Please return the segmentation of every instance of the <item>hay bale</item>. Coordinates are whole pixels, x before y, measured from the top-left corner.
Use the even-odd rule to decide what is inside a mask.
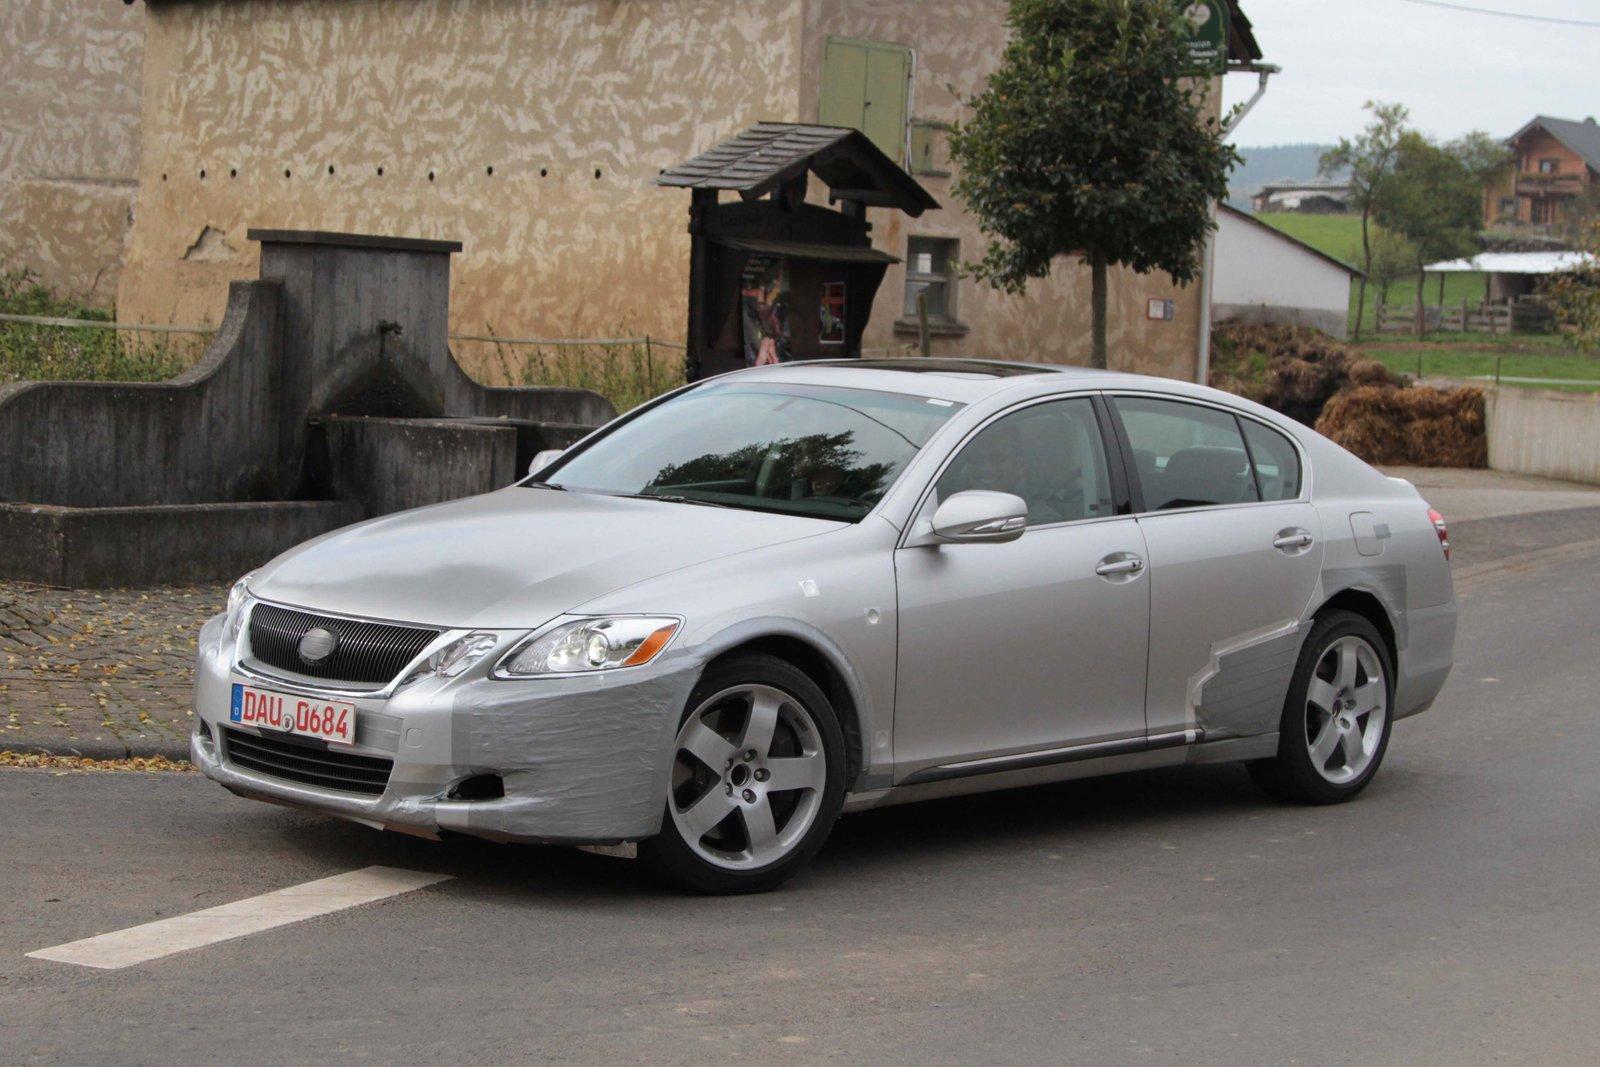
[[[1473,468],[1487,466],[1487,452],[1483,393],[1481,389],[1400,388],[1396,386],[1366,385],[1347,389],[1328,402],[1315,429],[1368,462],[1380,464]]]
[[[1349,383],[1349,368],[1359,360],[1354,350],[1329,336],[1311,328],[1282,324],[1251,324],[1228,322],[1219,324],[1213,332],[1213,357],[1210,384],[1253,399],[1308,425],[1314,425],[1326,402]]]
[[[1350,365],[1347,372],[1348,379],[1352,385],[1392,385],[1398,387],[1403,384],[1403,380],[1394,375],[1384,364],[1376,360],[1360,359]]]

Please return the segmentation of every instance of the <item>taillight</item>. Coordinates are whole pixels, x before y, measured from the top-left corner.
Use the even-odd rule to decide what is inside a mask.
[[[1429,519],[1435,530],[1443,553],[1447,562],[1451,557],[1451,544],[1449,538],[1448,528],[1445,519],[1439,511],[1430,507],[1428,511]]]

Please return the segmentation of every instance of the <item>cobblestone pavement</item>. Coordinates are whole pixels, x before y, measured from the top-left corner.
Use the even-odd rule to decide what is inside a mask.
[[[205,620],[225,606],[227,585],[137,590],[67,590],[0,581],[0,749],[40,750],[101,758],[150,755],[180,755],[186,751],[196,637]]]

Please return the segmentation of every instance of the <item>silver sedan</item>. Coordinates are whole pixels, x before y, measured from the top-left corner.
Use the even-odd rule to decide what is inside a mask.
[[[712,893],[770,889],[816,854],[842,811],[1187,762],[1242,761],[1272,795],[1322,805],[1355,797],[1378,772],[1395,721],[1429,708],[1451,668],[1456,615],[1445,525],[1407,482],[1386,477],[1307,428],[1239,397],[1169,380],[1059,367],[949,360],[785,364],[740,372],[682,389],[619,418],[502,491],[367,521],[297,547],[241,581],[200,637],[193,761],[233,792],[410,833],[585,845],[635,853],[678,883]]]

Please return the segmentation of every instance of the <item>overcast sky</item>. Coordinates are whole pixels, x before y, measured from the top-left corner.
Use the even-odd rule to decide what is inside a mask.
[[[1444,139],[1478,128],[1504,137],[1538,113],[1576,119],[1600,114],[1600,28],[1543,24],[1431,7],[1399,0],[1240,0],[1268,62],[1279,64],[1284,73],[1273,76],[1266,95],[1235,132],[1234,143],[1243,146],[1334,141],[1364,125],[1363,103],[1369,99],[1406,103],[1416,126]],[[1465,6],[1600,22],[1600,0],[1459,0]],[[1243,102],[1255,90],[1255,76],[1231,73],[1226,79],[1226,104]]]

